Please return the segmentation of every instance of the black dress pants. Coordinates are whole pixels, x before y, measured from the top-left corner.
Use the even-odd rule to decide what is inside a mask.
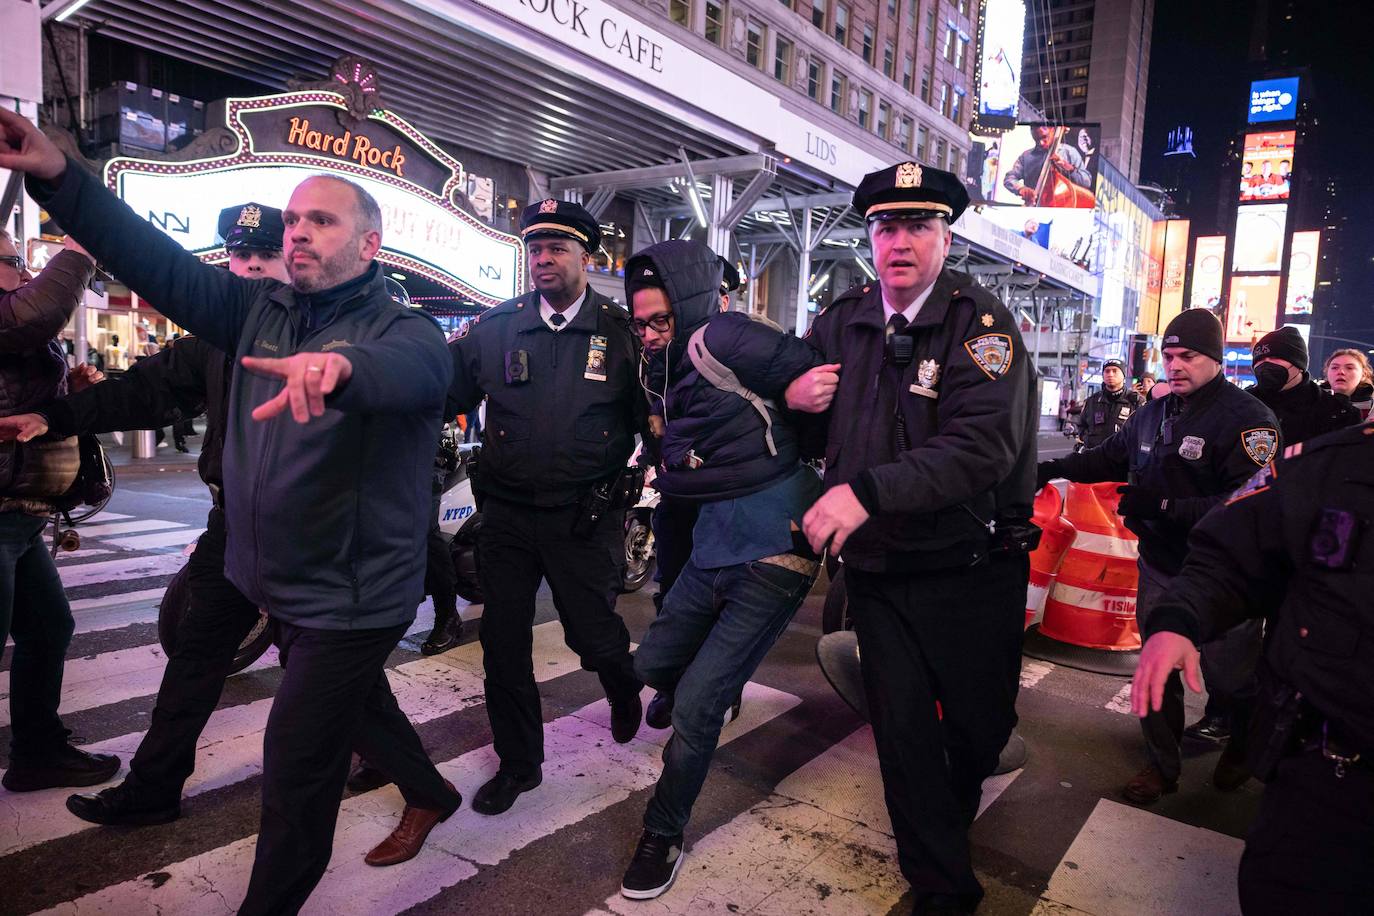
[[[426,754],[415,731],[398,706],[385,675],[384,663],[408,628],[405,624],[383,629],[347,630],[310,629],[279,621],[279,644],[285,673],[276,695],[265,732],[261,823],[249,888],[239,914],[295,914],[303,905],[329,864],[338,811],[353,749],[394,779],[407,804],[452,813],[461,799],[449,790]]]
[[[597,673],[609,699],[617,701],[637,695],[642,685],[634,674],[628,630],[614,608],[625,560],[623,511],[606,512],[590,535],[574,535],[571,530],[580,510],[577,506],[544,508],[522,505],[488,496],[484,503],[482,525],[478,540],[480,580],[485,599],[480,631],[484,662],[486,706],[502,771],[515,776],[531,776],[544,762],[541,703],[533,670],[532,635],[536,594],[541,581],[547,579],[569,648],[579,655],[583,669]]]
[[[989,560],[973,567],[905,575],[869,573],[846,566],[845,575],[886,799],[897,842],[900,868],[920,900],[933,895],[954,896],[970,907],[984,894],[971,866],[967,833],[977,813],[983,780],[994,772],[1001,751],[1015,725],[1028,559],[1020,555]]]
[[[194,770],[197,742],[219,700],[237,649],[260,617],[258,608],[227,580],[224,574],[225,532],[223,511],[215,507],[209,514],[206,528],[188,562],[191,603],[178,631],[175,651],[170,654],[159,689],[149,728],[131,762],[129,779],[149,793],[171,802],[180,797],[184,783]]]

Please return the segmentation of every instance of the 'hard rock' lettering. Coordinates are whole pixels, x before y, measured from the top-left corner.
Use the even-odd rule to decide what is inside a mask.
[[[354,136],[351,131],[346,131],[341,135],[335,135],[311,129],[309,119],[292,116],[286,142],[291,145],[330,154],[339,158],[350,158],[364,166],[376,168],[380,167],[391,171],[398,177],[404,177],[403,169],[406,158],[399,144],[387,151],[375,146],[370,139],[363,135]]]

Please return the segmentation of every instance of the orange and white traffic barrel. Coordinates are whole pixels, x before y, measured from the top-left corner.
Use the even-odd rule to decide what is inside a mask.
[[[1043,530],[1039,546],[1030,555],[1030,570],[1027,591],[1025,627],[1029,628],[1039,623],[1043,616],[1046,600],[1063,556],[1074,540],[1074,527],[1062,514],[1064,499],[1056,486],[1045,486],[1036,497],[1032,522]]]

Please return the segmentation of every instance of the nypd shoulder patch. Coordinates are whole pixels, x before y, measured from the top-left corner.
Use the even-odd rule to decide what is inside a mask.
[[[1278,475],[1272,463],[1261,468],[1244,484],[1228,498],[1226,505],[1230,505],[1246,498],[1268,490]]]
[[[1013,359],[1013,346],[1010,334],[990,333],[978,336],[965,342],[964,347],[977,366],[991,379],[995,380],[1005,375],[1011,366]]]
[[[1278,439],[1278,434],[1276,429],[1269,427],[1260,427],[1246,430],[1241,435],[1241,443],[1247,455],[1255,464],[1263,466],[1269,463],[1275,455]]]

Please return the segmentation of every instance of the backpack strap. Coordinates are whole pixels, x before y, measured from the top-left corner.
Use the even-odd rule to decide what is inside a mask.
[[[770,456],[778,456],[772,433],[772,419],[769,402],[741,384],[735,373],[714,357],[707,348],[704,340],[706,324],[692,333],[687,344],[687,354],[697,372],[717,389],[738,395],[748,402],[762,416],[765,425],[764,434]]]

